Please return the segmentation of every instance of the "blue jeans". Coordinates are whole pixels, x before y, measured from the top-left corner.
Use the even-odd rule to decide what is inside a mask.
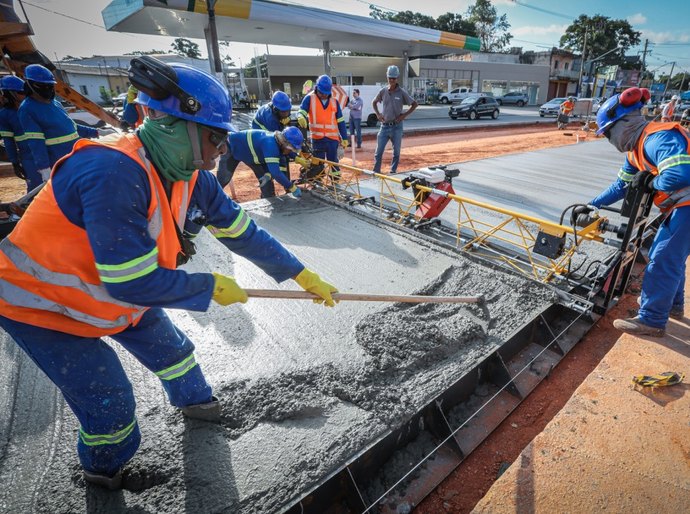
[[[83,468],[89,471],[109,475],[113,474],[133,457],[139,446],[141,436],[135,414],[135,400],[131,384],[114,350],[100,338],[78,336],[25,324],[0,316],[0,325],[58,388],[81,424],[77,444],[77,451]],[[212,397],[211,389],[193,358],[194,345],[172,322],[161,308],[150,308],[142,317],[139,323],[111,336],[116,341],[146,367],[159,376],[170,403],[178,407],[209,402]]]
[[[361,128],[361,118],[353,118],[351,114],[349,121],[349,132],[351,135],[355,135],[356,143],[357,146],[360,147],[362,143]]]
[[[639,317],[642,322],[650,326],[658,328],[664,328],[668,320],[669,314],[672,307],[678,307],[684,305],[684,292],[686,261],[690,255],[690,238],[687,234],[690,230],[690,205],[674,209],[671,214],[660,227],[650,250],[649,261],[644,274],[641,291],[641,306],[639,312]]]
[[[375,153],[375,163],[373,171],[380,174],[382,157],[386,145],[389,139],[392,143],[393,147],[393,156],[391,164],[391,172],[394,173],[397,171],[400,155],[403,132],[403,122],[390,126],[382,124],[377,136],[377,145]]]

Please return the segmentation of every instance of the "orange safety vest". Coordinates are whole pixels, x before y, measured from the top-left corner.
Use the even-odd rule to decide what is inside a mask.
[[[337,101],[332,96],[328,100],[328,104],[325,109],[321,101],[313,91],[311,94],[309,113],[309,125],[312,139],[321,139],[326,138],[340,140],[340,135],[336,119],[337,115]]]
[[[337,84],[333,84],[332,89],[332,97],[336,99],[342,110],[347,107],[349,103],[349,97],[347,93],[343,87]]]
[[[574,108],[574,102],[567,100],[561,104],[561,112],[566,115],[570,115],[572,112]]]
[[[117,300],[110,296],[100,279],[86,231],[70,222],[59,208],[50,180],[38,195],[10,235],[0,242],[0,315],[20,322],[84,337],[97,337],[121,332],[131,325],[136,325],[147,308]],[[105,146],[116,150],[133,159],[146,170],[151,192],[147,214],[149,236],[156,241],[158,266],[175,270],[177,255],[181,249],[174,223],[182,228],[193,189],[198,175],[196,170],[189,182],[178,181],[173,184],[169,204],[161,178],[146,157],[142,143],[136,135],[130,134],[115,138],[107,138],[99,142],[83,139],[78,140],[71,153],[59,160],[55,165],[52,174],[56,173],[63,162],[74,153],[91,146]]]
[[[642,172],[647,171],[655,176],[660,175],[657,166],[651,163],[646,159],[644,151],[644,143],[647,137],[654,133],[661,131],[677,129],[686,139],[686,152],[690,153],[690,136],[687,130],[678,123],[674,122],[668,122],[664,123],[650,123],[646,126],[638,140],[636,148],[626,154],[630,164]],[[678,207],[690,205],[690,186],[678,190],[670,193],[657,191],[654,197],[654,203],[662,212],[667,213]]]

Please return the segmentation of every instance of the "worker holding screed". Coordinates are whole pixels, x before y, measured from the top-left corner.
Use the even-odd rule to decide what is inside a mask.
[[[162,308],[206,311],[212,300],[223,306],[247,302],[248,296],[232,277],[214,273],[190,273],[177,269],[195,253],[190,238],[205,225],[225,247],[253,262],[279,283],[292,277],[317,302],[333,307],[336,288],[308,269],[276,239],[256,225],[239,206],[224,194],[215,177],[208,171],[226,150],[232,107],[225,87],[213,76],[183,64],[166,64],[147,55],[131,60],[130,80],[139,90],[137,102],[147,108],[147,117],[136,133],[115,136],[99,141],[79,140],[70,154],[55,164],[50,179],[11,234],[0,243],[0,325],[56,385],[81,424],[76,445],[86,481],[114,490],[122,486],[122,469],[139,448],[140,436],[132,387],[114,350],[100,338],[107,335],[158,376],[171,404],[188,417],[211,421],[220,419],[221,406],[195,359],[193,343],[171,321]]]

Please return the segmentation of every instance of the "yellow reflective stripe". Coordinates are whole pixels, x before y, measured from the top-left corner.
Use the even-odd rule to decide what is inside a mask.
[[[658,166],[659,173],[661,173],[665,170],[675,166],[684,165],[690,165],[690,155],[686,154],[682,154],[670,157],[660,162]]]
[[[23,135],[19,135],[15,136],[15,141],[20,142],[22,142],[28,139],[24,133]]]
[[[126,439],[133,431],[137,422],[136,417],[128,426],[119,431],[112,434],[88,434],[80,427],[79,433],[81,441],[88,446],[96,446],[108,444],[118,444]]]
[[[0,131],[0,137],[14,137],[14,132],[6,131]]]
[[[197,365],[195,359],[194,354],[190,354],[189,356],[180,362],[169,367],[163,370],[159,371],[155,373],[161,380],[171,380],[179,377],[187,373],[191,369]]]
[[[107,283],[120,283],[136,279],[152,272],[158,267],[158,248],[155,247],[145,255],[118,265],[109,265],[96,263],[96,267],[99,272],[99,276],[102,282]]]
[[[280,159],[276,157],[277,158],[266,158],[264,159],[265,163],[279,163],[280,161]]]
[[[217,238],[222,238],[227,237],[232,238],[236,238],[242,235],[248,228],[251,222],[251,219],[242,209],[241,212],[231,226],[224,228],[220,228],[212,226],[208,227],[209,231]]]
[[[256,164],[260,164],[260,162],[253,146],[253,142],[251,136],[251,132],[247,131],[247,140],[249,149],[253,157],[254,163]]]
[[[301,108],[298,112],[299,115],[301,115],[306,118],[308,117],[308,112],[306,110],[302,109]]]
[[[618,173],[618,178],[625,182],[631,182],[635,174],[626,172],[623,168],[621,168]]]
[[[43,140],[46,138],[45,137],[44,133],[40,132],[25,132],[24,137],[25,135],[25,139],[38,139]]]
[[[253,123],[255,123],[263,130],[269,130],[255,118],[254,120],[253,118]]]
[[[337,118],[336,121],[337,123],[344,122],[344,117],[339,117],[341,118]]]
[[[78,132],[73,132],[73,133],[63,136],[52,138],[46,139],[45,144],[49,146],[51,145],[55,145],[71,141],[79,138]]]

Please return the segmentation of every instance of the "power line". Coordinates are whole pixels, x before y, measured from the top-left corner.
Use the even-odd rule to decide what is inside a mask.
[[[24,0],[23,4],[29,5],[35,8],[60,16],[79,22],[99,28],[104,30],[106,29],[102,25],[98,25],[66,14],[51,10],[41,6],[28,2]]]
[[[570,15],[560,13],[535,6],[527,4],[527,3],[521,0],[512,0],[514,4],[524,7],[540,12],[567,19],[572,20],[578,19],[577,17]]]

